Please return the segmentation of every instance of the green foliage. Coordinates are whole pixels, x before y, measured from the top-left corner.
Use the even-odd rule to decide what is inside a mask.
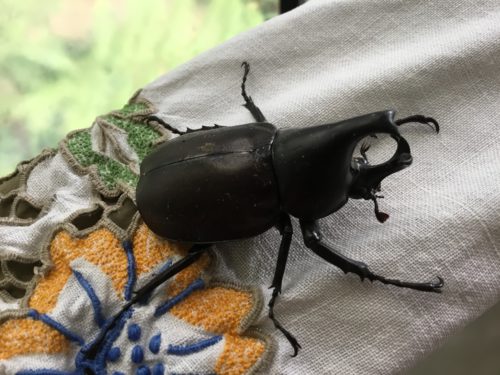
[[[170,69],[242,31],[264,21],[259,2],[244,0],[93,0],[53,0],[46,2],[35,0],[0,0],[0,132],[0,175],[6,174],[21,160],[34,156],[44,147],[53,147],[72,129],[89,127],[96,116],[122,106],[136,90]],[[78,14],[83,10],[88,16]]]

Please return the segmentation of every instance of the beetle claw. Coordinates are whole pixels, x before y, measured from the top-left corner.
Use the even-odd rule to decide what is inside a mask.
[[[439,276],[436,276],[438,280],[438,282],[432,283],[430,284],[434,292],[440,293],[442,290],[443,285],[444,287],[444,279]]]
[[[440,129],[440,127],[438,123],[434,118],[421,115],[413,115],[402,119],[396,120],[395,123],[398,126],[400,126],[407,123],[414,122],[424,124],[430,127],[438,133],[439,133]]]
[[[426,121],[429,126],[434,128],[437,134],[440,130],[440,127],[438,123],[434,118],[430,117],[426,117]]]
[[[297,356],[299,349],[301,349],[302,348],[300,344],[296,341],[295,340],[295,344],[293,343],[291,343],[293,347],[294,351],[293,355],[291,355],[291,358],[293,358]]]

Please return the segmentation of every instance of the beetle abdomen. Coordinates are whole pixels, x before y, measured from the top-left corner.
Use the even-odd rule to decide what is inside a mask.
[[[145,222],[157,235],[174,240],[199,243],[225,241],[255,236],[265,231],[274,225],[279,214],[279,197],[272,164],[271,147],[276,130],[272,124],[254,124],[210,130],[181,136],[162,145],[144,160],[141,171],[141,176],[137,189],[137,204]]]

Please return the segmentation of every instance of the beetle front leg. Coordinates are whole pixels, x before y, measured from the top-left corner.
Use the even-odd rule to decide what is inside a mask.
[[[316,254],[328,262],[338,267],[345,273],[353,273],[358,275],[362,282],[365,278],[371,281],[379,281],[383,283],[416,290],[430,292],[435,292],[440,293],[444,284],[443,279],[438,276],[438,282],[423,283],[407,282],[394,279],[389,279],[374,273],[370,270],[366,264],[349,258],[335,251],[322,242],[320,230],[316,221],[305,221],[301,220],[300,223],[305,244],[309,248]]]

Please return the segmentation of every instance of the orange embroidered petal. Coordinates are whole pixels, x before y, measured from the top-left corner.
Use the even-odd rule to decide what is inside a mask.
[[[168,259],[177,256],[185,256],[188,248],[185,244],[169,242],[160,238],[147,228],[146,224],[141,224],[134,235],[133,244],[137,276],[150,271],[154,267]],[[208,254],[204,254],[202,258],[175,276],[170,285],[167,294],[170,296],[177,295],[197,278],[210,262],[210,258]]]
[[[136,264],[136,271],[138,276],[151,270],[155,266],[169,258],[175,255],[184,255],[186,249],[180,244],[169,243],[169,242],[161,239],[148,229],[145,224],[141,224],[134,235],[133,242],[134,253]]]
[[[210,262],[210,256],[205,252],[200,259],[190,266],[176,275],[169,286],[167,293],[168,296],[175,296],[188,286],[194,281],[199,278],[204,269],[207,268]]]
[[[251,293],[241,291],[226,287],[213,287],[194,292],[179,304],[173,307],[170,311],[173,315],[191,324],[202,327],[208,331],[218,333],[236,333],[241,324],[242,320],[248,315],[252,308],[253,302]]]
[[[31,296],[28,303],[29,307],[35,309],[41,313],[47,313],[55,307],[59,294],[65,284],[71,273],[69,267],[65,267],[57,268],[55,267],[38,283]]]
[[[215,370],[217,375],[241,375],[246,373],[259,359],[263,355],[265,348],[264,343],[258,339],[246,337],[241,337],[233,335],[225,335],[225,344],[223,352],[216,362]]]
[[[42,322],[29,319],[13,319],[0,324],[0,360],[7,359],[16,355],[40,353],[50,354],[57,353],[61,353],[69,351],[70,344],[64,336],[46,325]]]
[[[94,264],[100,267],[102,271],[109,276],[118,295],[121,295],[127,280],[127,259],[126,254],[120,242],[112,232],[107,229],[100,229],[82,238],[72,238],[68,232],[62,231],[57,234],[51,243],[49,251],[54,266],[37,285],[29,301],[29,307],[37,309],[41,313],[46,313],[52,310],[55,306],[59,294],[71,274],[70,263],[76,258],[81,257]]]

